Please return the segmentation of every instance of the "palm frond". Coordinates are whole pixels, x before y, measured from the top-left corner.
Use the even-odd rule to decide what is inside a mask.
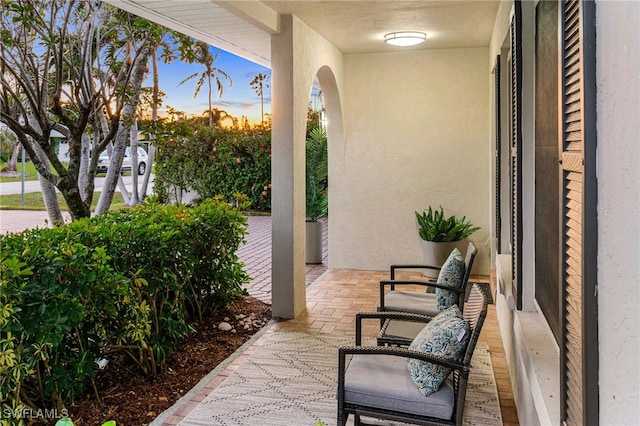
[[[189,81],[198,76],[200,74],[196,72],[197,73],[192,74],[184,79],[180,82],[179,81],[178,86],[182,85],[188,81]]]
[[[309,220],[314,221],[327,214],[328,206],[327,186],[328,168],[327,143],[327,136],[325,131],[320,128],[316,128],[311,131],[306,141],[306,213]]]

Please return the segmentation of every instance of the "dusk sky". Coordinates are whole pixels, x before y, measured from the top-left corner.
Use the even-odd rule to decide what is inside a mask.
[[[224,85],[222,99],[218,95],[215,81],[212,81],[212,107],[224,110],[229,114],[239,119],[244,115],[253,124],[260,122],[260,99],[249,84],[258,73],[270,75],[271,71],[267,68],[241,58],[226,51],[220,50],[220,54],[215,62],[214,66],[226,72],[232,80],[231,86],[222,78]],[[198,77],[178,86],[181,81],[195,72],[200,73],[204,72],[204,66],[199,64],[188,64],[176,60],[169,64],[159,63],[159,87],[167,95],[164,104],[191,115],[200,115],[208,109],[207,88],[205,83],[195,100],[193,95]],[[266,88],[265,93],[264,113],[270,113],[270,88]],[[152,86],[151,75],[143,86]],[[213,54],[219,49],[212,47]]]

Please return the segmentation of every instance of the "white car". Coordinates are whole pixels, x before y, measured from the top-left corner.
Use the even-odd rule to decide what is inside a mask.
[[[138,147],[138,168],[137,166],[138,175],[144,175],[146,170],[148,153],[141,147]],[[100,173],[106,173],[108,169],[110,163],[110,159],[107,151],[106,150],[101,153],[98,161],[97,172]],[[123,160],[121,169],[121,173],[127,171],[131,171],[132,160],[131,157],[131,147],[126,147]]]

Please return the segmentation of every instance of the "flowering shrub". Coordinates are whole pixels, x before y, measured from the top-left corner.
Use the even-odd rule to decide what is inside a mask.
[[[253,210],[270,211],[271,205],[271,134],[269,129],[219,129],[201,126],[193,126],[191,131],[178,131],[158,138],[158,154],[155,172],[154,191],[162,202],[169,200],[175,191],[195,190],[202,198],[212,198],[220,195],[227,201],[233,200],[236,193],[246,194]]]

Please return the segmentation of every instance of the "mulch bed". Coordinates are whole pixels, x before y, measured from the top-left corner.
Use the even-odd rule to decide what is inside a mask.
[[[99,425],[109,420],[115,420],[118,426],[140,426],[149,424],[156,417],[171,406],[219,364],[227,358],[261,328],[260,324],[271,319],[271,306],[251,297],[241,297],[226,309],[195,325],[196,330],[169,359],[162,373],[155,377],[145,377],[138,373],[126,358],[110,360],[107,367],[99,372],[96,382],[101,401],[97,401],[92,391],[77,399],[73,407],[69,407],[69,416],[73,421],[75,426],[86,425]],[[227,321],[234,326],[235,332],[219,330],[217,326],[221,321]],[[248,327],[244,327],[235,316],[244,316],[254,321],[246,321]]]

